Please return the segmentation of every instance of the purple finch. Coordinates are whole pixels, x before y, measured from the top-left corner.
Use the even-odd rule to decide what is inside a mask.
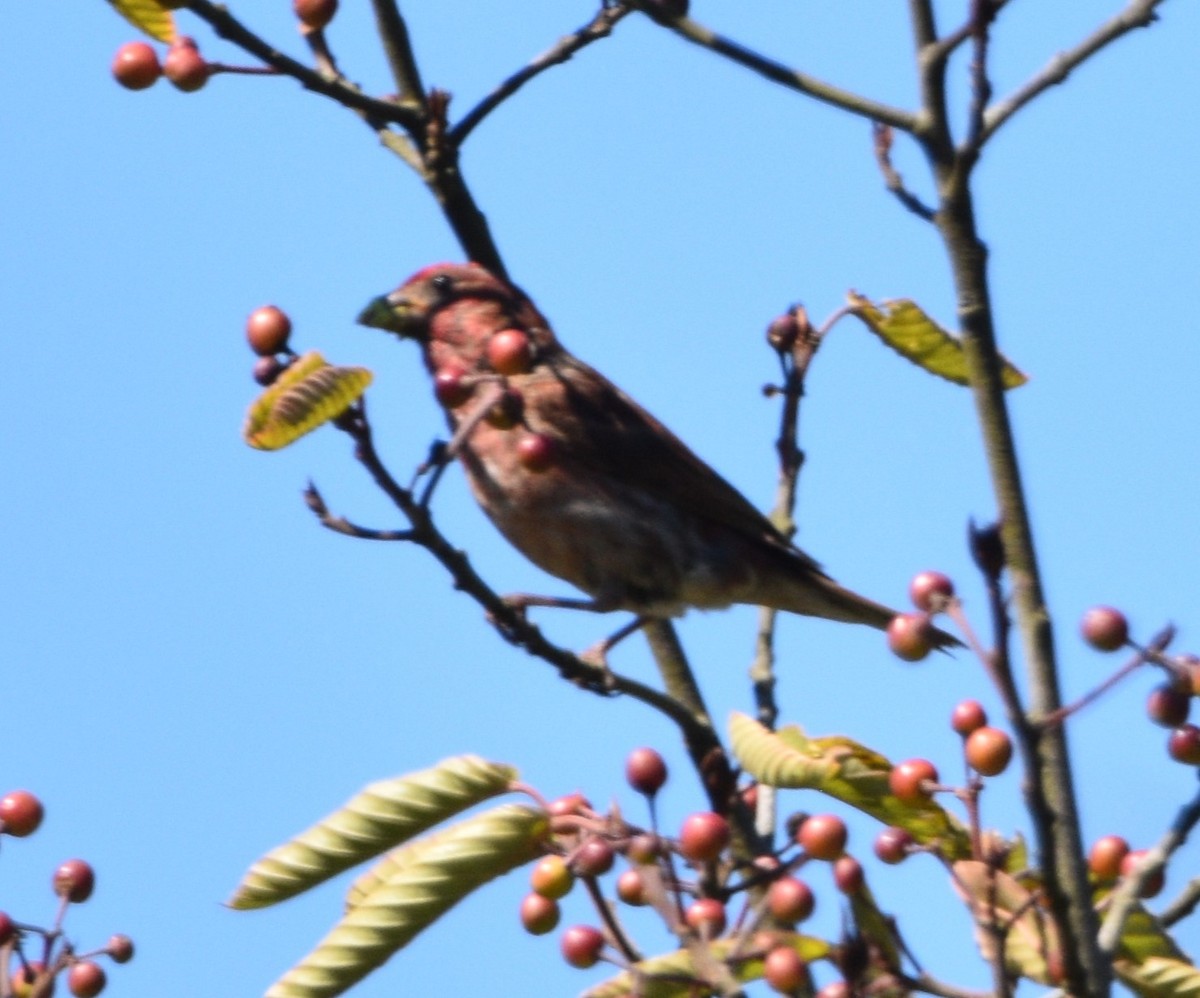
[[[477,501],[498,529],[532,562],[591,596],[589,601],[523,597],[521,604],[564,605],[598,611],[629,610],[642,617],[660,618],[681,614],[689,607],[708,609],[743,603],[886,629],[896,613],[837,584],[811,558],[788,541],[751,503],[638,404],[563,347],[534,305],[520,290],[476,264],[438,264],[424,268],[396,290],[369,303],[358,321],[417,341],[455,434],[450,447],[464,468]],[[937,631],[938,644],[958,643]]]

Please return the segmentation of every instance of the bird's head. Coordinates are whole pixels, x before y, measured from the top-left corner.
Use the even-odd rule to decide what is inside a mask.
[[[440,370],[446,362],[454,362],[468,370],[480,369],[487,341],[497,331],[513,327],[524,330],[543,352],[557,346],[547,323],[523,292],[478,264],[439,263],[423,268],[392,292],[373,299],[357,318],[360,324],[385,330],[421,343],[429,367]]]

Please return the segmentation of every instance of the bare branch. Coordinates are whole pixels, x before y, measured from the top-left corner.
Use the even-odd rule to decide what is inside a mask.
[[[1140,892],[1149,879],[1161,870],[1173,852],[1183,845],[1192,830],[1200,820],[1200,792],[1179,812],[1167,833],[1151,848],[1136,870],[1123,879],[1110,897],[1110,904],[1099,933],[1098,941],[1103,952],[1110,957],[1115,955],[1119,946],[1124,923],[1137,903]]]
[[[593,19],[573,33],[562,38],[552,47],[505,80],[470,111],[450,130],[450,141],[460,145],[475,127],[491,112],[533,78],[553,66],[564,63],[586,46],[609,35],[617,23],[633,11],[622,3],[599,10]]]
[[[935,215],[935,211],[905,187],[901,174],[894,168],[890,158],[893,136],[892,127],[876,122],[872,122],[874,149],[876,160],[884,179],[886,189],[897,197],[904,207],[925,221],[932,221]]]
[[[690,42],[731,60],[774,82],[817,100],[865,118],[880,121],[902,131],[913,132],[917,124],[916,116],[906,110],[882,103],[843,89],[774,61],[735,42],[688,18],[684,17],[672,22],[671,29]]]
[[[1074,48],[1058,54],[1045,67],[1010,96],[996,103],[986,112],[980,144],[985,142],[1020,109],[1049,88],[1065,81],[1073,70],[1099,51],[1126,34],[1136,29],[1150,26],[1157,18],[1155,10],[1164,0],[1132,0],[1126,8]]]
[[[378,31],[383,44],[386,57],[399,93],[401,101],[423,106],[425,93],[411,44],[406,24],[395,0],[372,0]]]
[[[279,51],[248,29],[223,7],[205,0],[184,0],[184,5],[211,26],[218,36],[240,47],[284,75],[294,78],[306,88],[320,94],[361,113],[370,120],[400,124],[406,128],[416,128],[421,118],[413,108],[369,97],[356,87],[346,81],[327,77]]]

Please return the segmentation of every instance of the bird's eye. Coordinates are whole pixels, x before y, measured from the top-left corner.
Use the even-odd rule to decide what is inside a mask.
[[[444,273],[433,276],[430,283],[435,292],[444,297],[448,295],[452,287],[452,278],[447,274]]]

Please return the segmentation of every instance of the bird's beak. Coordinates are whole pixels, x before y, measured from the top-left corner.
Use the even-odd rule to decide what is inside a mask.
[[[363,326],[381,329],[395,333],[403,337],[416,336],[420,321],[412,304],[405,299],[396,297],[392,294],[379,296],[371,300],[358,316],[356,321]]]

